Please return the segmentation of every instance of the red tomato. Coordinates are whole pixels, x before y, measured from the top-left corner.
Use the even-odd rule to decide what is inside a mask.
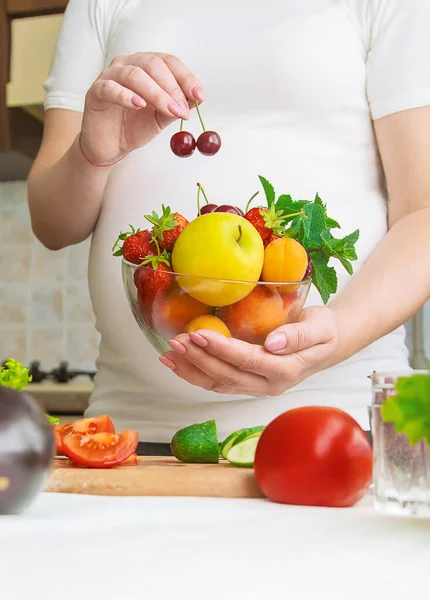
[[[138,466],[139,462],[138,457],[136,453],[133,453],[125,460],[119,465],[122,466]]]
[[[102,432],[88,435],[77,435],[69,434],[63,438],[63,444],[66,455],[71,458],[73,462],[79,465],[95,468],[100,468],[116,466],[120,464],[127,459],[135,452],[138,444],[138,433],[135,431],[129,431],[125,430],[118,434],[106,432]]]
[[[71,423],[54,426],[54,434],[56,449],[58,453],[65,454],[63,443],[64,437],[69,434],[80,435],[87,435],[102,432],[106,432],[115,433],[115,428],[110,418],[106,414],[92,418],[88,418],[75,421]]]
[[[311,406],[291,410],[284,413],[271,422],[264,430],[257,446],[254,463],[255,476],[262,491],[270,500],[278,503],[332,507],[346,507],[354,505],[364,496],[372,480],[372,449],[366,434],[354,419],[343,411],[329,407]]]

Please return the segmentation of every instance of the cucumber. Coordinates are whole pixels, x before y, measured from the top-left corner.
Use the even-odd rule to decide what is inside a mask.
[[[194,424],[180,430],[174,435],[171,441],[171,449],[173,456],[182,462],[191,463],[219,463],[219,443],[217,433],[216,424],[214,420],[202,423]]]
[[[257,446],[262,432],[260,431],[252,434],[242,439],[241,441],[234,444],[227,453],[227,460],[233,465],[238,467],[251,468],[253,467],[254,459]]]
[[[221,443],[220,448],[220,454],[223,458],[227,459],[227,454],[230,449],[236,442],[240,436],[242,440],[247,436],[252,434],[256,432],[262,432],[264,428],[263,426],[256,426],[254,427],[246,428],[238,430],[232,433]]]

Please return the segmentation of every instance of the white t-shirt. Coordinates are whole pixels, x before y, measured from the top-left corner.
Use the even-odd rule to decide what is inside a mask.
[[[129,155],[114,168],[106,186],[100,218],[93,236],[89,269],[90,290],[101,340],[96,386],[87,415],[110,413],[117,427],[139,428],[141,440],[167,442],[178,428],[215,417],[221,437],[240,427],[264,424],[288,408],[312,404],[334,405],[349,411],[365,429],[368,425],[366,406],[371,402],[369,375],[374,369],[404,369],[409,361],[402,327],[338,366],[313,376],[280,397],[259,399],[219,395],[189,385],[160,364],[157,355],[138,328],[129,309],[122,284],[120,260],[111,256],[111,247],[119,231],[131,223],[144,227],[143,215],[167,203],[191,219],[196,215],[195,181],[203,182],[212,202],[242,204],[259,188],[258,174],[268,177],[278,192],[308,198],[318,192],[347,234],[359,227],[357,272],[386,232],[386,191],[371,120],[409,108],[430,104],[429,40],[430,2],[421,0],[222,0],[211,2],[196,0],[71,0],[64,19],[51,74],[46,84],[46,107],[83,111],[85,93],[101,71],[115,56],[140,51],[160,51],[177,55],[197,74],[205,88],[204,116],[207,126],[218,131],[224,141],[221,152],[209,159],[196,153],[191,160],[179,159],[170,152],[169,140],[177,125],[168,128],[155,141]],[[339,292],[348,282],[349,276],[339,267]],[[317,292],[311,291],[307,304],[322,304]],[[189,127],[197,133],[199,128],[195,115]]]

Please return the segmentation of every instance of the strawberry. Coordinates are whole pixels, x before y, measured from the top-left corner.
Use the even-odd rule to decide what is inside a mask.
[[[136,270],[134,280],[140,294],[141,300],[147,303],[152,303],[155,297],[164,294],[170,287],[173,281],[173,276],[170,271],[170,267],[163,263],[158,263],[156,267],[141,267]]]
[[[142,264],[135,272],[134,279],[135,284],[138,291],[140,300],[145,304],[152,304],[155,298],[163,295],[168,291],[172,284],[174,279],[171,270],[169,256],[165,250],[156,256],[150,256],[145,259]]]
[[[171,252],[177,239],[181,233],[189,223],[187,219],[179,213],[171,213],[171,209],[162,205],[162,213],[160,217],[154,210],[151,215],[146,215],[145,217],[153,226],[152,233],[159,243],[160,247],[169,252]]]
[[[272,235],[279,236],[282,232],[282,223],[285,218],[282,210],[276,211],[274,204],[270,208],[254,207],[247,211],[244,218],[250,222],[257,230],[266,246],[267,245]]]
[[[157,248],[153,241],[151,232],[148,230],[135,230],[130,224],[130,232],[125,233],[121,232],[112,249],[114,256],[122,256],[128,261],[134,264],[141,264],[144,259],[149,256],[155,256],[157,253]],[[121,241],[124,243],[118,248]]]

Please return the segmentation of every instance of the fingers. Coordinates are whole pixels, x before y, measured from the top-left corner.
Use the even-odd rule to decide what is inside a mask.
[[[178,354],[186,358],[186,361],[208,376],[213,380],[217,382],[217,386],[210,388],[215,391],[224,390],[231,390],[225,393],[241,394],[256,396],[263,396],[267,395],[268,382],[266,378],[250,372],[245,372],[219,357],[210,355],[203,349],[194,343],[188,335],[184,334],[177,337],[169,342],[173,350]]]
[[[99,79],[118,83],[124,88],[135,94],[145,102],[151,105],[162,114],[170,118],[174,117],[188,119],[190,102],[203,101],[204,93],[200,82],[188,68],[176,57],[165,54],[138,53],[133,55],[117,57],[112,61],[111,66],[104,70]],[[118,96],[113,95],[114,103],[124,107],[124,104],[117,102]],[[100,86],[95,86],[95,92],[100,91]],[[126,103],[126,107],[130,109],[130,103]]]
[[[162,89],[169,95],[171,99],[181,107],[187,119],[189,115],[189,108],[187,99],[181,87],[180,83],[161,57],[155,55],[151,55],[142,62],[141,67],[158,85]]]
[[[162,57],[166,65],[171,71],[184,93],[187,99],[191,101],[204,102],[204,90],[199,80],[188,68],[184,63],[174,56],[163,54]]]
[[[190,333],[189,336],[193,343],[202,348],[209,354],[216,357],[220,360],[229,363],[238,369],[249,373],[253,373],[263,378],[268,377],[276,367],[274,357],[266,352],[263,347],[246,343],[235,338],[227,338],[213,331],[202,331],[198,333]]]
[[[217,382],[201,371],[192,365],[183,357],[174,352],[167,352],[159,359],[162,364],[174,371],[177,376],[191,384],[200,387],[209,391],[213,391],[217,384]]]
[[[282,326],[270,333],[265,342],[265,349],[274,354],[282,355],[300,352],[321,344],[327,344],[333,341],[336,334],[336,328],[330,311],[323,309],[317,312],[310,311],[305,314],[305,318],[299,322]]]
[[[123,65],[112,65],[104,74],[104,77],[113,80],[141,97],[147,103],[152,105],[159,112],[169,117],[184,118],[188,118],[188,109],[178,104],[148,73],[138,66],[129,64]]]
[[[102,108],[106,105],[113,104],[120,106],[126,109],[131,109],[138,110],[145,107],[146,103],[141,97],[117,82],[113,80],[99,80],[94,84],[93,89],[94,99],[100,103],[100,108]]]

